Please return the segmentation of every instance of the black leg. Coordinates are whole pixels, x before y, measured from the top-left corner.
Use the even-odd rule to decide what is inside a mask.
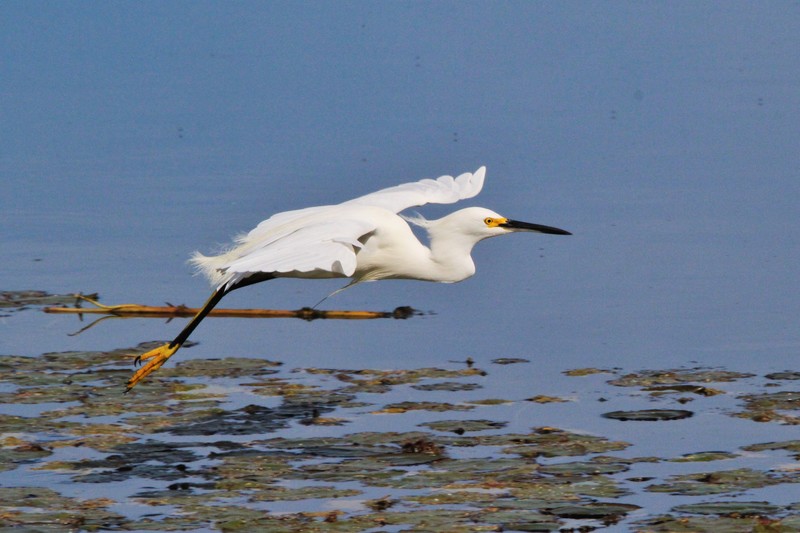
[[[200,323],[228,292],[243,287],[274,278],[273,274],[258,273],[250,276],[229,287],[221,287],[212,294],[200,310],[174,340],[137,357],[134,361],[135,366],[146,360],[149,360],[143,367],[137,370],[128,382],[125,392],[129,391],[144,378],[159,368],[178,350]]]

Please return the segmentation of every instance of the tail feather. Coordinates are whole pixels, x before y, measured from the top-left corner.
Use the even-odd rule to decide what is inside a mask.
[[[198,274],[202,274],[210,281],[212,285],[219,287],[227,282],[230,276],[225,273],[224,266],[227,262],[224,254],[216,256],[206,256],[199,252],[194,252],[189,262],[193,265]]]

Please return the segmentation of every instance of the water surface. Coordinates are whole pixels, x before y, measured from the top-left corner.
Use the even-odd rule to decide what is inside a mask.
[[[399,182],[489,167],[485,189],[474,202],[513,218],[562,227],[575,233],[569,238],[517,235],[481,243],[474,252],[477,276],[456,285],[393,282],[361,284],[323,303],[326,308],[390,310],[402,304],[432,313],[406,321],[207,320],[194,334],[198,345],[180,353],[179,361],[240,357],[282,361],[285,368],[386,369],[455,368],[468,357],[491,372],[478,391],[424,393],[451,402],[494,397],[515,400],[479,417],[507,422],[506,433],[551,426],[633,443],[625,455],[670,458],[711,449],[740,453],[743,446],[797,437],[792,426],[732,418],[746,394],[798,388],[763,376],[797,368],[800,235],[798,228],[800,108],[800,12],[794,4],[709,3],[409,4],[166,4],[128,4],[8,4],[1,8],[2,88],[0,146],[3,290],[41,289],[54,293],[98,292],[105,303],[202,304],[210,288],[184,263],[194,249],[209,253],[276,211],[345,200]],[[74,317],[46,315],[35,309],[11,313],[0,320],[0,353],[25,356],[72,351],[105,352],[174,337],[184,320],[116,320],[70,337],[82,325]],[[606,385],[609,376],[568,377],[563,371],[589,367],[612,369],[619,375],[647,370],[706,368],[754,374],[725,385],[725,395],[694,400],[692,419],[657,423],[623,423],[602,418],[604,411],[652,408],[652,397]],[[280,280],[232,293],[223,306],[294,308],[312,305],[342,284]],[[349,411],[345,433],[396,428],[395,419]],[[339,434],[338,429],[293,423],[261,438]],[[655,515],[683,502],[638,493],[629,500]],[[734,465],[770,471],[794,460],[778,452]],[[791,504],[779,490],[742,492],[743,499]],[[226,410],[265,400],[224,389]],[[64,494],[74,486],[68,477],[50,476],[40,482]],[[8,405],[2,412],[37,418],[37,406]],[[536,394],[571,398],[561,405],[523,402]],[[398,386],[383,404],[415,397],[416,390]],[[406,430],[440,415],[404,414]],[[490,361],[514,356],[531,362],[505,366]],[[451,206],[419,210],[434,218],[450,211]],[[659,478],[681,472],[658,466]]]

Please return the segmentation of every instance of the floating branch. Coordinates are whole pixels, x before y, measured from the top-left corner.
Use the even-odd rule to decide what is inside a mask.
[[[208,316],[215,317],[260,318],[298,318],[306,320],[325,319],[369,319],[386,318],[405,319],[422,313],[408,306],[397,307],[394,311],[377,312],[373,311],[320,310],[306,307],[298,310],[246,309],[213,309]],[[111,315],[119,317],[171,318],[178,317],[193,317],[200,309],[186,307],[185,305],[149,306],[135,304],[105,305],[92,298],[82,295],[76,295],[78,301],[75,307],[46,307],[42,310],[47,313],[100,314]],[[96,306],[93,308],[84,308],[79,305],[82,300]]]

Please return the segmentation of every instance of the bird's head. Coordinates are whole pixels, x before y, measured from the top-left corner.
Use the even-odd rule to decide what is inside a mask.
[[[558,235],[572,235],[567,231],[554,227],[514,220],[502,216],[495,212],[485,208],[471,207],[456,212],[445,218],[452,218],[453,228],[463,233],[475,236],[480,239],[501,235],[513,232],[534,232]]]

